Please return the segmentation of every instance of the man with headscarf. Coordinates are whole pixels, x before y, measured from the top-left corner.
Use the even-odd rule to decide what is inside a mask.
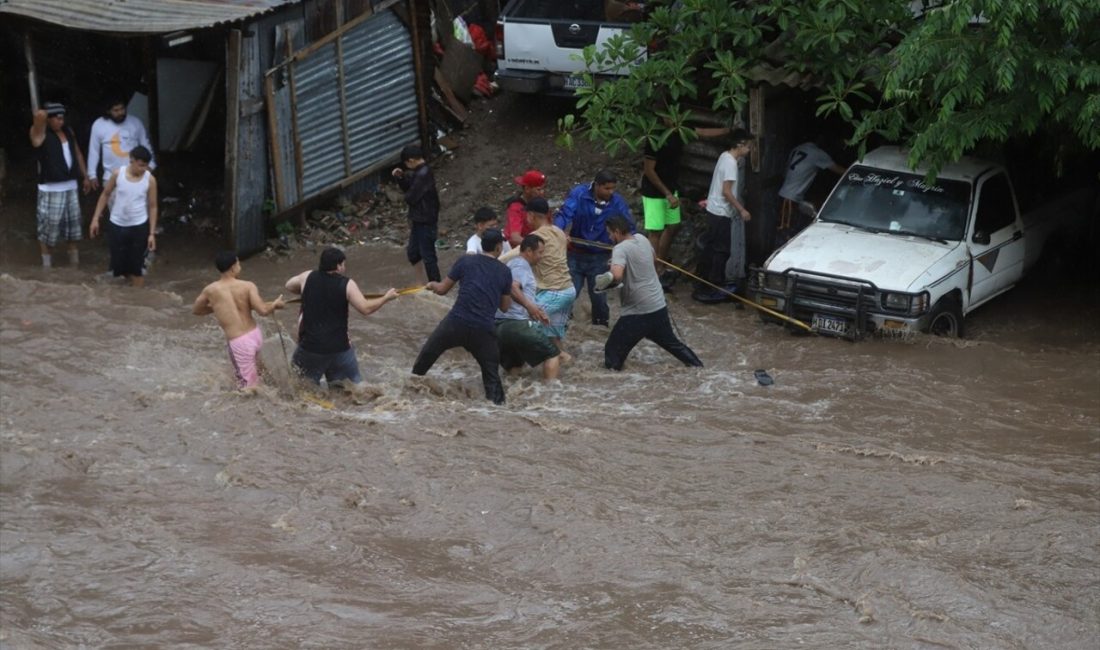
[[[52,252],[57,243],[63,239],[67,241],[70,266],[79,264],[79,254],[76,244],[82,237],[82,219],[77,192],[78,185],[85,177],[86,171],[84,159],[72,129],[65,125],[65,107],[59,103],[49,102],[34,114],[34,122],[29,132],[30,141],[35,151],[38,169],[37,234],[43,268],[52,267]],[[90,191],[90,182],[84,181],[84,192]]]

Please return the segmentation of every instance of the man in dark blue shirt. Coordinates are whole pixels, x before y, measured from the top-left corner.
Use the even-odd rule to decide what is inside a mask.
[[[612,244],[605,226],[607,218],[618,214],[626,218],[633,234],[635,226],[629,207],[623,197],[615,191],[617,184],[617,177],[609,171],[603,170],[597,173],[593,182],[576,186],[569,194],[554,217],[554,224],[561,229],[573,240],[578,239],[602,243],[603,247],[595,247],[571,241],[568,251],[568,263],[570,273],[578,298],[586,281],[592,309],[592,324],[608,326],[609,310],[606,295],[594,291],[595,277],[608,270]]]
[[[504,404],[505,395],[499,372],[499,349],[495,331],[495,314],[497,310],[506,311],[511,307],[512,276],[509,268],[498,260],[502,248],[503,236],[499,230],[491,229],[482,234],[482,254],[461,256],[441,282],[429,282],[426,288],[439,295],[445,295],[455,284],[459,283],[459,294],[452,308],[426,341],[414,363],[412,374],[425,376],[440,355],[451,348],[462,347],[472,354],[480,365],[486,397],[497,404]]]

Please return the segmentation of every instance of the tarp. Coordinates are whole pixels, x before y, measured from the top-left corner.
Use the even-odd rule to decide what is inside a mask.
[[[42,21],[71,29],[122,34],[160,34],[207,27],[239,21],[270,11],[281,5],[295,3],[301,0],[0,0],[0,14],[11,14]]]

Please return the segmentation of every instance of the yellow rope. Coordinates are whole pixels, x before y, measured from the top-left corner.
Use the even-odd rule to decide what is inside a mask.
[[[398,290],[397,292],[399,296],[410,295],[426,289],[426,285],[417,285],[413,286],[407,287]],[[369,294],[363,294],[365,299],[377,299],[385,296],[385,293],[373,293]],[[296,297],[285,301],[288,304],[301,302],[302,298],[300,297]]]
[[[661,263],[703,284],[713,288],[741,302],[761,311],[802,328],[808,332],[813,333],[813,328],[801,321],[780,313],[737,295],[720,286],[714,284],[672,263],[659,258],[655,258],[657,262]],[[571,242],[604,249],[610,250],[614,247],[600,242],[572,237],[568,237]]]

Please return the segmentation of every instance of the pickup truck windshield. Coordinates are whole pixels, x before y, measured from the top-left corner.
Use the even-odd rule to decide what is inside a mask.
[[[819,213],[819,220],[827,222],[841,223],[873,231],[917,236],[935,240],[960,240],[964,239],[971,188],[968,182],[940,179],[934,184],[928,184],[923,176],[871,168],[857,165],[848,171]]]

